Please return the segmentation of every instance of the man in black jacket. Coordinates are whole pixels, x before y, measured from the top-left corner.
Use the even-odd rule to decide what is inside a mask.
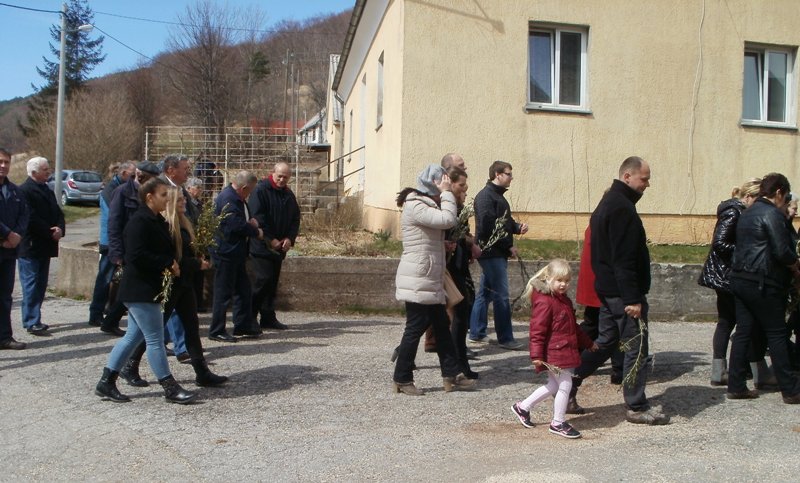
[[[187,181],[191,172],[188,157],[182,154],[169,154],[161,161],[162,169],[161,167],[162,174],[159,176],[166,181],[172,186],[179,187],[186,201],[186,216],[191,222],[193,226],[196,226],[200,215],[200,211],[196,205],[190,202],[190,196],[184,185]]]
[[[19,246],[28,223],[28,209],[24,197],[18,187],[7,178],[11,162],[11,152],[0,146],[0,350],[21,350],[27,347],[25,343],[16,341],[13,337],[13,331],[11,322],[12,296],[15,279],[15,267]]]
[[[113,193],[117,187],[128,181],[135,173],[135,164],[131,161],[127,161],[120,164],[116,173],[114,173],[102,191],[99,202],[100,210],[99,243],[99,257],[98,270],[93,291],[92,299],[89,309],[89,326],[101,327],[104,311],[109,297],[109,288],[115,268],[108,255],[109,250],[108,243],[108,225],[109,209]]]
[[[600,349],[596,352],[583,351],[581,364],[576,370],[568,413],[580,413],[584,410],[578,406],[575,397],[582,379],[590,375],[618,349],[621,341],[629,348],[624,352],[623,375],[623,396],[628,410],[626,418],[629,422],[643,424],[667,424],[670,419],[656,408],[650,406],[645,394],[647,367],[649,362],[648,351],[647,319],[648,307],[646,296],[650,288],[650,260],[645,230],[635,206],[650,183],[650,167],[643,159],[634,156],[626,159],[619,168],[619,176],[605,194],[591,216],[591,252],[592,268],[595,274],[595,288],[602,304],[600,311],[597,344]]]
[[[34,157],[27,162],[28,179],[19,187],[27,202],[30,215],[27,229],[19,247],[19,276],[23,294],[22,311],[22,319],[24,328],[33,335],[44,335],[49,327],[41,322],[41,305],[44,299],[48,283],[50,258],[58,256],[58,245],[65,232],[65,222],[63,213],[58,205],[54,193],[46,184],[50,174],[49,161],[42,157]]]
[[[299,231],[300,211],[295,195],[288,186],[291,176],[291,171],[288,163],[280,162],[274,166],[273,173],[258,184],[248,200],[252,214],[264,232],[264,239],[250,238],[250,266],[253,283],[253,317],[260,313],[260,327],[282,330],[288,327],[277,319],[275,311],[275,300],[282,263],[289,249],[293,247]]]
[[[124,248],[123,235],[124,229],[130,219],[140,206],[140,202],[138,193],[139,187],[153,177],[158,176],[160,172],[155,163],[148,161],[142,161],[136,164],[136,174],[116,188],[112,193],[107,223],[108,243],[108,259],[113,263],[116,270],[124,265]],[[110,305],[107,313],[101,323],[101,331],[110,335],[121,336],[125,333],[120,329],[120,322],[126,311],[125,307],[119,300],[115,300]]]
[[[250,337],[259,337],[260,331],[254,326],[251,285],[246,272],[246,263],[250,238],[263,238],[264,234],[257,221],[251,216],[247,201],[249,195],[255,187],[257,180],[256,176],[247,171],[240,171],[234,178],[231,184],[220,192],[215,201],[214,209],[217,216],[226,214],[220,223],[216,238],[217,244],[211,251],[212,260],[215,267],[212,318],[209,328],[209,339],[222,342],[236,342],[235,336]],[[232,302],[233,308],[234,337],[226,331],[226,310]]]
[[[511,215],[510,207],[504,196],[511,184],[513,177],[511,164],[501,161],[496,161],[489,167],[489,180],[476,197],[474,202],[476,226],[476,238],[483,251],[478,261],[483,271],[471,314],[469,334],[470,341],[474,343],[486,342],[487,316],[489,300],[493,303],[496,333],[499,346],[509,350],[521,350],[525,345],[514,339],[511,318],[508,277],[508,258],[517,256],[516,248],[513,244],[513,234],[525,234],[528,230],[527,224],[515,222]],[[504,220],[502,230],[495,230],[500,219]],[[489,244],[494,235],[503,235]]]

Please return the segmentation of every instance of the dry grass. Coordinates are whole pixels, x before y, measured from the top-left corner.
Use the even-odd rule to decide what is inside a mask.
[[[26,166],[27,160],[33,156],[24,153],[22,154],[17,154],[12,156],[12,161],[9,169],[8,178],[17,185],[19,185],[27,179],[27,173]]]
[[[360,229],[361,217],[361,208],[355,203],[344,203],[336,212],[328,212],[324,210],[319,210],[314,214],[303,217],[301,228],[302,232],[297,241],[296,250],[300,255],[309,256],[391,257],[398,257],[402,251],[402,246],[400,242],[389,237],[384,233],[373,233]]]

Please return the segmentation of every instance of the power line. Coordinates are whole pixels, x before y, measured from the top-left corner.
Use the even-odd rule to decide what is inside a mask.
[[[234,31],[268,33],[274,34],[289,33],[301,33],[304,35],[314,35],[337,36],[341,34],[333,32],[307,32],[303,30],[273,29],[255,29],[223,26],[219,26],[220,29]],[[178,26],[196,28],[203,28],[203,26],[172,21],[161,20],[130,16],[99,11],[93,11],[94,14],[103,15],[119,18],[144,22]],[[58,14],[62,14],[61,11],[39,9],[4,3],[0,3],[1,6],[30,11]]]
[[[59,15],[63,12],[59,11],[58,11],[39,9],[32,8],[9,4],[4,3],[0,3],[0,6],[2,6],[19,9],[24,10],[39,12],[59,14]]]
[[[174,66],[169,65],[164,63],[137,50],[118,39],[94,24],[94,28],[101,32],[106,36],[119,44],[125,48],[147,59],[155,64],[161,65],[163,67],[169,70],[172,70],[183,75],[188,76],[186,72]]]
[[[105,31],[96,25],[93,25],[94,28],[99,31],[107,37],[113,40],[122,46],[143,57],[153,62],[157,62],[155,59],[131,47],[110,34]]]
[[[339,33],[327,32],[307,32],[298,30],[274,29],[258,29],[222,26],[217,27],[224,30],[247,32],[270,33],[274,34],[287,33],[301,33],[305,35],[340,35]],[[116,14],[108,12],[94,11],[95,14],[102,15],[131,20],[153,23],[195,28],[204,28],[204,26],[179,22],[153,19]]]

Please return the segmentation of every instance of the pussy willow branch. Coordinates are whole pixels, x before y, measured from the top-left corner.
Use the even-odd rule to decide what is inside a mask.
[[[639,344],[637,356],[633,365],[623,379],[622,385],[626,387],[633,387],[637,379],[639,371],[640,371],[643,365],[643,346],[646,335],[647,329],[645,322],[640,318],[634,320],[638,323],[639,329],[639,333],[636,335],[625,341],[620,341],[619,350],[623,352],[627,352],[633,348],[634,341],[638,338]]]

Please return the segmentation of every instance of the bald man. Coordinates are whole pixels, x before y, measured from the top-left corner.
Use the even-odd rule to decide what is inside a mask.
[[[291,178],[291,171],[288,163],[280,162],[275,165],[272,174],[258,184],[249,199],[252,215],[264,231],[264,239],[250,239],[250,272],[253,283],[253,316],[260,315],[260,328],[265,329],[285,330],[287,326],[278,320],[275,311],[275,301],[282,263],[287,253],[294,245],[299,231],[300,217],[300,210],[295,196],[288,185]]]
[[[446,170],[448,170],[452,167],[458,167],[466,172],[467,168],[464,160],[462,156],[456,153],[451,152],[443,156],[440,163],[442,167]]]

